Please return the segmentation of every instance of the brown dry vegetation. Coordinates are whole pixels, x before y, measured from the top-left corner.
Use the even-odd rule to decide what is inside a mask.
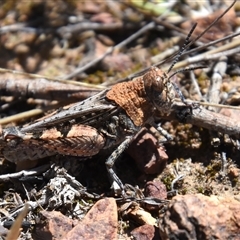
[[[185,38],[193,23],[197,21],[198,25],[192,39],[202,32],[220,13],[219,9],[226,9],[225,1],[216,1],[213,5],[206,7],[205,1],[180,1],[172,6],[148,2],[140,4],[140,1],[68,1],[61,0],[51,1],[29,1],[5,1],[0,2],[0,67],[8,69],[37,74],[53,79],[69,79],[79,82],[104,86],[109,86],[130,75],[169,57],[160,55],[177,46],[182,46]],[[240,163],[239,144],[237,139],[232,139],[225,135],[184,123],[163,121],[162,126],[173,136],[174,140],[165,144],[168,161],[163,171],[148,175],[137,168],[130,152],[124,153],[117,163],[117,172],[122,182],[137,186],[143,191],[145,183],[156,178],[160,179],[167,187],[169,201],[176,192],[181,195],[201,193],[207,196],[213,195],[240,200]],[[67,95],[60,95],[59,99],[48,98],[47,85],[38,82],[41,89],[46,89],[41,98],[24,91],[20,94],[15,92],[20,87],[6,89],[7,83],[14,84],[15,79],[20,79],[22,84],[28,79],[40,79],[31,76],[9,73],[0,73],[1,88],[0,93],[1,119],[35,108],[47,110],[62,106],[77,99],[67,99]],[[112,196],[104,162],[112,148],[87,161],[80,161],[75,157],[58,156],[39,161],[39,165],[51,162],[64,169],[88,189],[85,191],[91,194],[95,193],[103,197]],[[20,181],[15,179],[0,184],[0,200],[1,204],[0,215],[1,223],[7,222],[9,213],[16,211],[17,207],[27,201],[38,201],[45,194],[44,190],[52,188],[48,185],[52,175],[47,173],[47,177],[34,177]],[[21,231],[21,239],[36,239],[41,230],[36,231],[36,227],[44,223],[39,218],[39,211],[43,208],[49,210],[60,210],[64,215],[80,220],[97,200],[84,195],[67,204],[63,202],[55,206],[38,206],[28,214],[25,220],[33,225]],[[179,73],[176,81],[185,98],[199,101],[204,100],[209,93],[210,83],[217,62],[221,61],[219,53],[218,59],[200,62],[208,69],[196,69],[193,76],[189,73]],[[227,63],[225,72],[223,72],[217,103],[239,106],[240,83],[239,56],[237,51],[222,60]],[[190,49],[213,40],[220,39],[236,31],[239,26],[239,14],[240,6],[238,2],[223,18],[196,43]],[[119,218],[118,233],[119,239],[130,239],[130,232],[141,224],[127,214],[121,218],[123,202],[119,202]],[[221,53],[221,47],[234,40],[230,39],[213,47],[207,48],[182,57],[180,61],[201,54],[214,48]],[[129,37],[136,33],[146,24],[155,21],[160,16],[154,28],[150,28],[130,42],[124,42]],[[15,166],[2,158],[0,174],[15,172]],[[76,74],[76,70],[103,56],[113,46],[115,51]],[[239,119],[239,110],[224,109],[222,113],[234,119]],[[14,120],[7,125],[20,125],[31,121],[34,117]],[[100,90],[87,85],[86,88],[91,89],[86,95],[80,95],[79,100],[96,93]],[[150,212],[155,219],[161,219],[162,215],[156,209]],[[81,214],[74,214],[74,208],[78,203],[82,208]],[[174,184],[174,193],[171,185],[173,180],[182,175],[185,176]],[[172,59],[160,66],[167,70]],[[198,88],[193,83],[192,78],[195,78]],[[121,47],[114,47],[122,42],[124,43]],[[23,169],[27,166],[20,164],[19,168]],[[68,86],[65,91],[74,91]],[[214,144],[215,139],[220,142]],[[198,20],[195,15],[200,15]],[[239,47],[239,42],[235,47]]]

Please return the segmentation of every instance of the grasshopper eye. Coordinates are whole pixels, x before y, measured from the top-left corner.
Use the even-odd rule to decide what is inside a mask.
[[[164,77],[159,76],[158,75],[153,83],[153,86],[156,91],[158,90],[161,91],[163,90],[163,85]]]
[[[149,71],[149,72],[144,75],[143,79],[145,87],[146,94],[147,94],[150,100],[152,99],[153,95],[159,94],[163,91],[164,85],[163,86],[164,73],[162,70],[156,67],[152,67]]]

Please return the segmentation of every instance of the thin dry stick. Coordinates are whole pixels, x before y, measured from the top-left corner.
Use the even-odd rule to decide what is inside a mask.
[[[192,84],[194,87],[194,89],[197,93],[201,100],[203,98],[202,94],[200,90],[200,88],[198,84],[195,76],[193,71],[190,71],[190,77]]]
[[[235,54],[239,52],[240,52],[240,47],[236,47],[236,48],[228,50],[221,52],[219,52],[215,54],[212,53],[217,52],[217,50],[211,50],[202,54],[196,55],[198,56],[191,57],[185,60],[181,61],[177,63],[176,64],[173,68],[173,69],[177,69],[182,68],[188,66],[190,65],[188,64],[198,63],[202,61],[217,59],[218,59],[223,56],[230,56]],[[240,44],[240,40],[238,40],[238,44]],[[163,70],[164,70],[168,67],[164,67]]]
[[[195,48],[191,50],[189,50],[183,53],[182,56],[188,55],[193,53],[207,48],[221,42],[228,40],[237,36],[240,35],[240,32],[235,32],[237,33],[234,33],[220,39],[215,40],[210,42],[211,43],[207,43],[201,46]]]
[[[43,110],[41,109],[35,109],[31,110],[17,114],[16,114],[12,116],[6,117],[2,119],[0,119],[0,125],[5,125],[12,122],[16,122],[26,118],[28,118],[39,115],[43,113]]]
[[[195,63],[206,60],[217,59],[226,54],[228,56],[235,54],[235,53],[240,51],[238,46],[240,45],[240,39],[235,39],[235,40],[231,42],[224,45],[224,47],[219,47],[215,49],[212,49],[202,54],[199,54],[195,56],[182,61],[177,62],[173,67],[173,70],[186,67],[187,65],[188,67],[190,63]],[[201,50],[207,48],[205,47],[211,46],[220,42],[222,42],[235,36],[240,35],[240,31],[239,33],[232,34],[224,38],[216,40],[204,45],[194,49],[186,52],[182,54],[182,56],[186,55],[190,53],[196,52],[197,50]],[[118,83],[121,82],[127,81],[139,76],[145,73],[149,70],[149,67],[148,67],[137,73],[134,73],[125,78],[123,78],[117,81]],[[161,62],[159,62],[153,65],[158,67],[162,64],[171,59],[172,57],[169,58]],[[161,67],[162,71],[167,71],[169,68],[169,64],[167,64]],[[224,50],[228,50],[232,48],[235,48],[229,51],[222,51]],[[216,53],[218,54],[213,55],[211,54]],[[105,85],[107,84],[102,84]]]
[[[200,106],[192,109],[192,113],[189,112],[189,107],[185,105],[181,102],[176,101],[173,105],[173,109],[171,114],[168,116],[161,116],[162,119],[172,120],[176,120],[179,121],[179,118],[185,122],[188,123],[204,128],[214,131],[220,132],[224,134],[227,134],[231,136],[236,136],[238,139],[240,136],[240,123],[236,118],[236,120],[229,117],[227,117],[221,114],[210,111]],[[188,101],[189,103],[193,103],[194,102]],[[240,109],[239,106],[238,109]]]
[[[222,83],[223,76],[225,73],[227,69],[227,58],[226,56],[222,56],[216,64],[213,69],[213,74],[210,80],[210,84],[207,95],[207,101],[213,103],[217,103],[217,105],[220,101],[220,90]],[[219,108],[212,107],[208,108],[208,109],[216,112]]]
[[[18,24],[13,24],[5,26],[1,26],[0,33],[0,35],[11,32],[21,31],[21,32],[25,31],[23,32],[30,32],[39,34],[43,32],[43,30],[41,30],[31,27],[27,27],[27,24],[23,23],[16,23]],[[29,25],[32,23],[28,23]]]
[[[25,76],[28,78],[39,78],[46,79],[50,81],[56,82],[60,82],[62,83],[75,85],[92,88],[99,89],[104,89],[104,87],[100,85],[95,85],[87,83],[79,82],[71,80],[65,80],[56,78],[52,78],[44,76],[37,74],[32,74],[19,71],[13,70],[2,68],[0,68],[0,73],[8,73],[20,75]]]
[[[29,205],[26,203],[24,206],[23,210],[20,213],[17,218],[14,222],[10,230],[7,235],[6,240],[17,240],[19,235],[22,223],[22,222],[24,218],[27,214],[29,209]]]
[[[75,85],[49,81],[45,79],[39,78],[41,79],[15,79],[8,75],[2,77],[0,83],[0,94],[3,96],[9,96],[28,98],[35,98],[40,99],[55,100],[69,102],[74,102],[85,99],[99,92],[99,88],[95,89],[93,87],[77,86]]]
[[[185,30],[181,28],[177,27],[174,25],[170,23],[160,19],[154,18],[154,20],[156,23],[165,27],[172,30],[177,31],[178,35],[178,36],[180,35],[184,40],[185,36],[189,35],[188,34],[188,31]],[[203,43],[199,42],[197,43],[201,45]],[[203,38],[202,38],[203,40],[205,39]],[[206,42],[206,39],[205,40]]]
[[[94,22],[81,22],[79,23],[74,24],[67,26],[63,26],[59,27],[56,31],[54,28],[42,29],[30,27],[27,27],[27,24],[23,23],[13,24],[5,26],[2,26],[0,30],[0,35],[6,33],[19,31],[24,32],[30,32],[38,34],[45,33],[51,33],[56,32],[61,35],[65,36],[69,34],[75,34],[83,31],[90,30],[102,30],[106,31],[106,30],[110,31],[118,29],[123,28],[123,24],[121,22],[115,23],[107,23],[103,24]],[[129,24],[128,26],[129,28],[134,27],[134,24]]]
[[[81,32],[91,30],[106,31],[106,30],[110,31],[118,29],[123,28],[123,24],[121,22],[115,23],[105,23],[105,24],[93,22],[82,22],[78,23],[66,26],[59,27],[56,32],[63,36],[71,34],[75,34]],[[133,24],[132,27],[134,26]]]
[[[18,179],[22,177],[35,176],[37,176],[45,172],[50,169],[50,164],[46,164],[32,169],[30,170],[23,170],[19,172],[14,173],[4,174],[0,175],[0,182],[7,182],[12,180],[10,179]]]
[[[68,75],[59,78],[66,79],[72,78],[75,76],[85,71],[91,67],[95,65],[105,58],[106,56],[110,54],[114,51],[118,49],[120,49],[125,46],[132,41],[144,33],[148,31],[153,28],[154,28],[155,24],[154,22],[151,22],[145,26],[135,33],[120,43],[116,45],[113,47],[108,48],[106,52],[102,55],[96,59],[88,63],[84,66],[76,69],[75,71]]]

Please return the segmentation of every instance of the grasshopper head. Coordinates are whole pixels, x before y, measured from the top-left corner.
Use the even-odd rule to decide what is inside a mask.
[[[157,109],[159,111],[164,114],[170,114],[172,103],[174,101],[175,97],[175,91],[174,87],[169,78],[167,74],[160,69],[156,67],[152,67],[144,76],[143,79],[145,87],[145,90],[148,98]]]

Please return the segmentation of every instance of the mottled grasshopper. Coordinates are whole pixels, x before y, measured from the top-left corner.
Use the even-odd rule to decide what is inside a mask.
[[[151,120],[155,108],[162,113],[170,113],[171,106],[172,102],[175,97],[175,91],[167,75],[156,67],[152,67],[146,74],[131,81],[117,84],[84,101],[72,105],[54,113],[27,126],[19,128],[11,127],[4,130],[3,138],[6,143],[2,151],[4,157],[10,161],[15,162],[26,160],[34,160],[56,154],[71,155],[75,156],[88,157],[97,154],[101,149],[105,149],[114,146],[119,146],[106,161],[107,168],[111,178],[115,182],[122,188],[122,184],[114,172],[112,168],[117,157],[121,154],[131,141],[133,137],[139,130],[143,126]]]
[[[152,67],[142,76],[140,76],[131,81],[117,84],[84,101],[68,106],[28,125],[19,128],[11,127],[4,130],[1,140],[2,146],[2,153],[6,159],[15,163],[25,160],[34,160],[57,154],[70,155],[84,157],[90,157],[95,155],[102,149],[106,149],[116,145],[117,148],[106,161],[106,166],[112,181],[123,189],[125,189],[121,181],[114,172],[113,167],[115,162],[118,157],[127,147],[137,132],[145,125],[152,122],[152,117],[155,110],[163,114],[170,114],[176,93],[176,89],[169,76],[160,69],[156,67]],[[168,72],[172,69],[172,65]]]

